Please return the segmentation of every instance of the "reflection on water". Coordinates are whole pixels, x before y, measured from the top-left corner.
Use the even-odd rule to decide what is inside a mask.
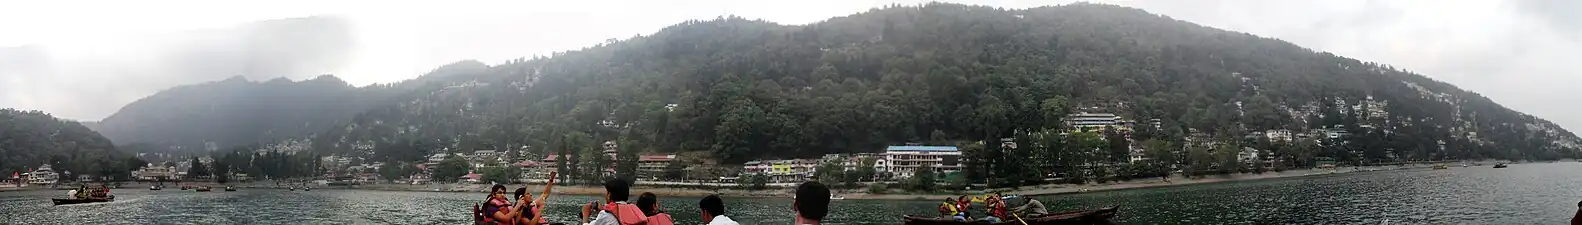
[[[1382,224],[1521,224],[1564,224],[1576,209],[1575,203],[1582,198],[1582,177],[1572,173],[1582,170],[1582,163],[1517,164],[1508,169],[1476,168],[1382,172],[1325,177],[1272,180],[1091,193],[1040,198],[1054,210],[1068,210],[1113,205],[1123,206],[1116,222],[1123,224]],[[484,200],[482,193],[442,193],[341,190],[290,191],[282,190],[250,190],[198,193],[193,191],[125,189],[115,191],[117,202],[52,207],[49,198],[64,196],[64,191],[0,192],[0,224],[469,224],[472,204]],[[935,200],[916,201],[834,200],[827,224],[898,224],[901,214],[934,214]],[[792,220],[790,199],[727,198],[727,215],[745,224],[789,224]],[[574,223],[579,204],[594,200],[592,196],[552,196],[548,216],[554,222]],[[661,205],[681,224],[702,224],[697,211],[697,198],[661,198]]]

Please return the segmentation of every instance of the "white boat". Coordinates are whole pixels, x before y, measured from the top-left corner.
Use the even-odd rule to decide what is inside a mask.
[[[830,197],[831,200],[842,200],[846,198],[844,196],[840,196],[834,195],[832,194]]]

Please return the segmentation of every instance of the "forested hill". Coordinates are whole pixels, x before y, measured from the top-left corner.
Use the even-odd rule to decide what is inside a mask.
[[[708,151],[727,163],[764,158],[809,157],[827,153],[870,152],[889,145],[917,142],[940,144],[1001,138],[1057,126],[1068,111],[1109,112],[1140,121],[1161,120],[1161,130],[1145,126],[1138,137],[1182,143],[1187,136],[1241,137],[1256,131],[1342,127],[1357,137],[1348,147],[1359,155],[1338,151],[1317,154],[1331,157],[1406,160],[1474,158],[1552,158],[1576,155],[1578,138],[1553,123],[1503,107],[1481,96],[1404,70],[1310,50],[1283,41],[1206,27],[1124,7],[1085,3],[1018,10],[936,3],[919,6],[889,7],[806,25],[791,26],[734,17],[680,23],[653,34],[617,40],[579,50],[460,71],[452,76],[419,78],[422,82],[443,83],[412,88],[312,138],[313,149],[332,154],[372,155],[393,160],[413,160],[444,147],[456,150],[527,147],[532,152],[589,151],[600,142],[619,139],[624,147],[653,152]]]
[[[300,137],[324,130],[344,122],[349,118],[384,99],[388,95],[376,88],[356,88],[333,76],[325,75],[313,79],[296,82],[281,78],[261,82],[249,81],[239,76],[220,81],[172,88],[133,102],[92,127],[119,144],[126,145],[138,143],[170,148],[194,150],[206,149],[211,141],[218,148],[255,143],[260,140]]]
[[[88,175],[126,177],[127,172],[145,165],[141,160],[136,159],[129,154],[116,151],[114,146],[108,139],[76,122],[59,119],[40,111],[22,111],[11,109],[0,109],[0,171],[9,177],[12,172],[26,172],[30,169],[35,169],[44,164],[51,164],[55,172],[71,171],[75,175]]]

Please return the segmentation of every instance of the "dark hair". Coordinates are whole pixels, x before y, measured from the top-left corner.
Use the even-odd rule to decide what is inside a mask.
[[[830,190],[824,185],[815,181],[808,181],[798,186],[796,192],[796,203],[795,208],[800,216],[806,219],[817,220],[821,220],[828,214],[828,206],[830,199]]]
[[[650,192],[645,192],[640,194],[638,199],[636,203],[638,208],[647,216],[652,216],[658,214],[657,200],[657,196]]]
[[[630,196],[629,185],[626,181],[616,178],[618,179],[611,179],[605,182],[604,185],[611,202],[627,201]]]
[[[706,197],[699,201],[699,206],[702,211],[711,215],[712,216],[716,216],[725,215],[725,211],[722,198],[717,195],[710,195]]]
[[[522,197],[526,194],[527,190],[525,187],[523,187],[515,190],[514,194],[514,198],[518,200],[522,199]]]

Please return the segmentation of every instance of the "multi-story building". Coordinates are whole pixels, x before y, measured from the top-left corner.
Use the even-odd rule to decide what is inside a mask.
[[[639,157],[637,171],[640,178],[650,178],[662,176],[665,172],[665,171],[675,159],[676,155],[671,154],[669,155],[644,155]]]
[[[171,167],[158,166],[153,164],[149,164],[143,168],[138,170],[136,177],[138,180],[149,181],[173,181],[178,179],[175,173],[175,169]]]
[[[815,159],[797,159],[793,160],[775,160],[753,161],[744,164],[743,174],[760,174],[769,176],[769,182],[795,182],[802,181],[813,175],[820,161]]]
[[[1120,118],[1114,114],[1110,113],[1090,113],[1082,112],[1067,115],[1066,121],[1067,125],[1073,128],[1100,128],[1119,124]]]
[[[897,178],[905,178],[910,177],[916,173],[918,169],[926,166],[942,172],[951,172],[958,171],[961,167],[961,153],[957,147],[953,146],[888,146],[883,154],[885,163],[885,171],[890,173]]]
[[[27,183],[34,185],[51,185],[57,183],[60,177],[58,173],[54,172],[49,164],[43,164],[39,168],[23,175],[27,177]]]
[[[1263,133],[1267,139],[1273,142],[1291,142],[1294,136],[1292,130],[1282,129],[1277,129],[1275,130],[1269,130]]]

